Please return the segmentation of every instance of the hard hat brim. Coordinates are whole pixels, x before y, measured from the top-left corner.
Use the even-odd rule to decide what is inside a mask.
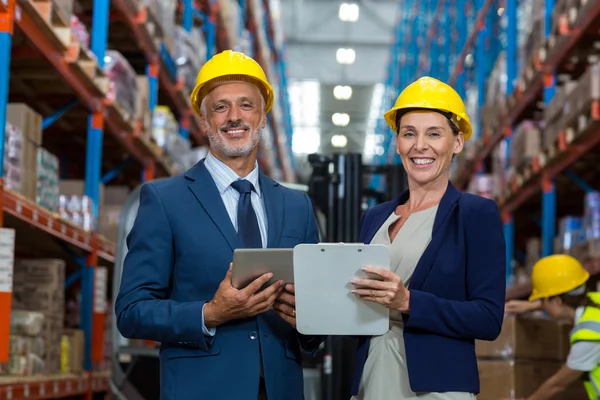
[[[401,107],[394,107],[388,111],[384,114],[384,118],[386,122],[393,132],[397,133],[398,129],[396,122],[396,116],[398,112],[403,110],[417,108],[415,109],[420,109],[436,111],[441,111],[447,113],[451,113],[455,115],[452,111],[438,108],[433,108],[427,105],[421,104],[414,104],[410,105],[405,105]],[[459,121],[459,129],[463,134],[464,140],[468,140],[472,133],[472,129],[471,125],[464,119]]]
[[[190,96],[193,109],[198,116],[201,112],[200,107],[203,100],[213,89],[223,84],[238,82],[242,82],[249,83],[258,88],[265,102],[265,107],[264,114],[270,112],[274,101],[274,93],[271,85],[256,78],[242,74],[233,74],[216,77],[202,84],[195,86]]]
[[[590,276],[589,272],[585,269],[581,278],[570,283],[570,285],[566,286],[566,289],[560,290],[549,291],[544,293],[532,293],[529,298],[529,301],[533,301],[541,299],[545,299],[556,296],[568,293],[568,292],[577,288],[587,282]]]

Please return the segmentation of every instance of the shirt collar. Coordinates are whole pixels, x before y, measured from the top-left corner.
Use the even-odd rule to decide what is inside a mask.
[[[229,167],[227,165],[217,158],[209,151],[204,162],[205,166],[211,175],[221,195],[230,187],[233,182],[239,179],[245,179],[252,183],[257,194],[261,198],[261,192],[259,182],[259,170],[257,161],[255,161],[255,168],[245,177],[240,177]]]

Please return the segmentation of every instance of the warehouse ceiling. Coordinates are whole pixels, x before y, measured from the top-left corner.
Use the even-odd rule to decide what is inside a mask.
[[[381,95],[381,85],[385,79],[385,71],[388,60],[388,51],[396,16],[397,2],[374,0],[362,0],[352,3],[358,5],[358,19],[354,22],[340,21],[340,7],[343,1],[319,0],[282,0],[281,5],[287,52],[287,71],[290,83],[290,98],[294,128],[294,152],[301,157],[308,153],[316,152],[329,154],[335,151],[363,152],[365,133],[380,109],[373,110],[373,98]],[[354,50],[354,61],[348,64],[339,63],[336,56],[339,48]],[[352,93],[349,99],[335,99],[334,90],[335,86],[350,86]],[[341,96],[347,95],[348,88],[339,89]],[[344,115],[333,117],[335,113],[348,114],[349,122],[344,125],[348,118]],[[333,141],[341,147],[332,147],[332,139],[335,135]],[[339,119],[337,126],[332,118]]]

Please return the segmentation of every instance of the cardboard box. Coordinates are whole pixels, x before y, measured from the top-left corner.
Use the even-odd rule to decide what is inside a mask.
[[[45,316],[42,331],[39,336],[44,339],[44,373],[51,374],[60,372],[61,364],[61,339],[63,332],[65,306],[64,289],[66,261],[60,259],[16,259],[14,268],[13,305],[13,309],[42,312]],[[16,367],[22,365],[17,363]]]
[[[61,372],[65,373],[80,374],[83,370],[84,354],[84,334],[82,330],[76,329],[66,329],[62,339],[62,349]]]
[[[564,362],[570,349],[569,334],[572,325],[557,322],[547,319],[506,315],[504,321],[501,333],[495,341],[476,341],[476,353],[479,358],[500,358],[544,360]]]
[[[560,369],[563,363],[558,362],[521,360],[517,361],[505,360],[479,360],[478,365],[481,389],[480,393],[476,399],[481,400],[524,399],[533,393],[539,386]],[[577,380],[563,392],[552,398],[556,400],[588,400],[582,383]]]
[[[23,138],[21,149],[21,187],[19,192],[30,200],[35,201],[37,190],[37,176],[36,172],[37,158],[37,150],[42,144],[42,116],[24,103],[10,103],[7,107],[7,111],[6,118],[9,123],[21,131]]]

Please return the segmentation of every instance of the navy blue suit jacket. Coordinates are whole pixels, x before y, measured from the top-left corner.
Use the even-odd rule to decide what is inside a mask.
[[[213,297],[232,260],[234,249],[241,245],[213,179],[201,161],[183,175],[145,184],[141,190],[139,211],[134,226],[127,239],[128,251],[124,264],[121,287],[115,305],[117,327],[124,337],[161,341],[160,358],[161,400],[206,400],[210,399],[257,400],[261,352],[269,400],[303,400],[303,377],[301,363],[301,350],[312,354],[321,341],[304,337],[272,311],[253,318],[233,321],[218,326],[214,338],[207,338],[203,333],[201,319],[203,305]],[[261,174],[259,179],[268,221],[268,248],[292,248],[299,243],[318,243],[318,234],[310,200],[305,194],[283,187],[273,180]]]
[[[410,315],[403,315],[406,358],[411,388],[414,392],[441,392],[452,391],[479,392],[479,379],[474,344],[474,340],[494,340],[500,333],[504,315],[506,256],[505,243],[500,215],[496,203],[486,198],[459,192],[450,183],[439,205],[434,224],[431,241],[417,265],[409,285],[410,295]],[[375,206],[367,211],[362,218],[359,242],[369,243],[382,225],[398,205],[407,202],[409,195],[407,190],[395,200]],[[364,336],[359,342],[352,392],[357,395],[370,340]]]

